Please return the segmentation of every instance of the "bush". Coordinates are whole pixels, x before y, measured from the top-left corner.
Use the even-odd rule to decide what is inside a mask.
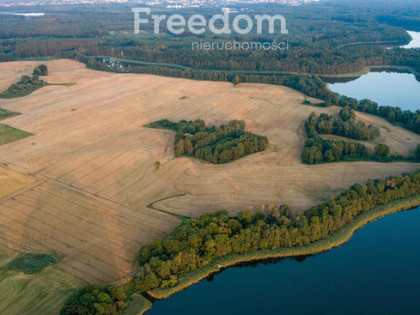
[[[32,274],[37,273],[41,271],[45,268],[56,263],[59,258],[57,255],[37,254],[22,254],[17,257],[11,261],[8,265],[8,269],[12,270],[21,271],[27,274]]]

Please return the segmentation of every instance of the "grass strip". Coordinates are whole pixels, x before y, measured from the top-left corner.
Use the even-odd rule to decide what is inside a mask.
[[[179,194],[163,198],[155,201],[147,205],[147,208],[167,214],[175,217],[182,220],[182,219],[186,219],[190,217],[186,216],[181,215],[171,212],[161,209],[155,207],[154,205],[155,203],[170,199],[175,198],[181,197],[187,195],[184,193],[180,194]]]
[[[2,145],[22,139],[32,135],[32,134],[12,127],[5,125],[1,125],[0,123],[0,146]]]
[[[139,294],[133,294],[128,308],[123,311],[123,315],[140,315],[144,314],[147,310],[151,309],[152,305],[151,301]]]

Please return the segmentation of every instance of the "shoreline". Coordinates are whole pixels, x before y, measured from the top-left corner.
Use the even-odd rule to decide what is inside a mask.
[[[188,274],[180,277],[179,282],[175,287],[163,289],[158,288],[147,292],[147,296],[156,300],[160,300],[168,298],[174,294],[183,290],[195,284],[213,274],[217,273],[226,268],[240,263],[273,258],[282,258],[318,254],[340,246],[350,240],[355,231],[369,223],[377,220],[385,216],[417,208],[420,204],[420,194],[414,196],[395,201],[375,208],[358,216],[350,223],[343,227],[335,233],[324,239],[312,244],[300,247],[290,248],[281,248],[274,250],[268,250],[243,254],[241,255],[236,254],[217,259],[208,265]]]
[[[146,61],[114,57],[100,56],[89,56],[89,58],[98,59],[105,59],[114,60],[122,63],[146,66],[152,66],[174,68],[193,71],[216,72],[226,73],[234,75],[236,74],[251,75],[297,75],[301,74],[318,76],[322,79],[355,79],[370,72],[370,71],[381,70],[396,71],[404,73],[409,73],[413,74],[417,77],[419,77],[420,73],[416,71],[413,67],[394,65],[378,65],[364,66],[359,70],[352,72],[347,72],[332,74],[324,74],[304,72],[285,71],[277,70],[279,71],[261,70],[232,70],[195,68],[179,64]]]

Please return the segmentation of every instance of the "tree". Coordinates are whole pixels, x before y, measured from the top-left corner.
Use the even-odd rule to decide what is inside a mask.
[[[41,76],[45,76],[48,75],[48,69],[46,65],[42,64],[43,65],[40,65],[34,68],[33,73],[33,75]]]
[[[240,77],[239,76],[235,76],[232,82],[234,85],[239,85],[237,84],[241,83]]]
[[[390,153],[390,147],[388,145],[384,144],[377,144],[375,148],[375,154],[380,157],[385,157],[389,155]]]

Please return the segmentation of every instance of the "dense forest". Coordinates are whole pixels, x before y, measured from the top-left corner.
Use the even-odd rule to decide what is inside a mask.
[[[24,75],[21,77],[19,82],[11,84],[9,88],[4,91],[0,93],[0,98],[9,98],[20,97],[28,95],[34,91],[48,84],[39,78],[40,74],[44,76],[48,74],[48,69],[46,65],[41,65],[34,68],[33,74],[32,76]]]
[[[207,126],[203,120],[188,121],[182,120],[177,123],[165,119],[151,123],[146,127],[170,129],[176,132],[175,139],[175,156],[178,157],[182,155],[198,158],[216,164],[220,164],[234,161],[247,155],[265,150],[268,145],[268,141],[267,137],[253,134],[245,131],[245,121],[232,120],[226,125],[222,125],[219,127],[211,126]]]
[[[244,211],[231,218],[225,210],[195,218],[184,219],[171,235],[154,241],[140,249],[138,256],[139,269],[133,280],[121,286],[110,285],[105,287],[89,286],[78,291],[69,298],[62,309],[60,314],[120,314],[127,306],[133,292],[144,292],[158,287],[163,288],[176,286],[179,277],[207,265],[216,259],[233,254],[240,254],[264,250],[305,246],[327,237],[351,222],[361,214],[392,201],[418,195],[420,188],[420,171],[415,174],[389,178],[385,180],[369,180],[365,185],[355,184],[350,189],[322,204],[311,208],[302,213],[293,214],[287,205],[278,206],[272,205],[260,211]]]
[[[175,64],[190,67],[197,70],[256,71],[282,71],[300,73],[325,74],[335,74],[358,71],[367,66],[383,65],[406,66],[420,71],[420,51],[402,49],[398,47],[411,39],[402,27],[404,21],[411,25],[419,25],[420,8],[407,5],[389,3],[379,6],[370,6],[365,3],[358,4],[341,2],[294,7],[271,5],[235,5],[238,10],[250,10],[256,14],[281,14],[286,17],[289,34],[284,36],[269,36],[265,27],[262,34],[256,34],[255,29],[248,35],[233,34],[228,36],[215,35],[207,32],[199,36],[187,32],[178,36],[170,34],[162,23],[161,34],[152,34],[153,23],[143,25],[144,33],[136,36],[132,35],[133,17],[130,6],[121,4],[110,7],[77,6],[56,8],[52,6],[40,8],[47,13],[42,17],[28,19],[24,17],[4,14],[0,16],[0,62],[33,57],[69,57],[79,55],[87,57],[111,57],[143,62]],[[288,42],[289,50],[192,50],[192,43],[200,41],[225,42],[230,41],[272,42],[275,38],[276,42]],[[192,14],[200,13],[207,17],[220,13],[220,8],[183,9],[182,14],[188,19]],[[169,10],[165,8],[154,8],[155,14],[169,14]],[[394,23],[398,15],[400,23]],[[394,49],[387,49],[390,45]]]

